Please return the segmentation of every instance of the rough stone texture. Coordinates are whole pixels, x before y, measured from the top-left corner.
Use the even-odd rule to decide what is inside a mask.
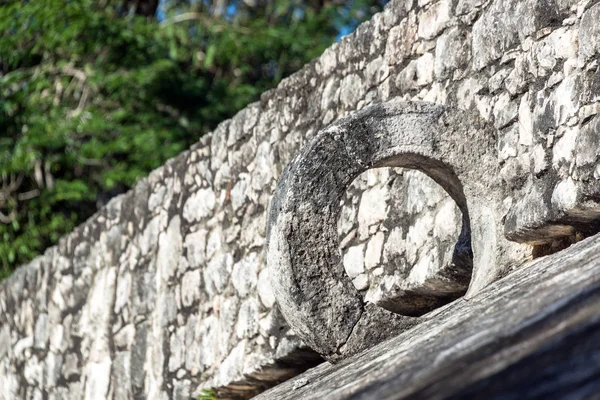
[[[423,314],[467,292],[472,296],[530,255],[531,247],[511,243],[504,237],[502,205],[510,193],[500,182],[495,133],[492,127],[471,114],[427,103],[394,101],[372,106],[340,120],[317,134],[287,166],[280,178],[270,209],[267,230],[267,262],[276,299],[284,316],[294,331],[312,348],[332,361],[358,352],[413,325],[415,319],[400,317]],[[350,280],[363,272],[362,246],[351,247],[341,263],[338,248],[337,220],[341,209],[340,199],[351,182],[365,170],[384,166],[404,167],[421,170],[441,185],[451,196],[462,211],[464,229],[452,259],[445,260],[446,269],[432,270],[428,258],[405,276],[392,308],[387,311],[364,302]],[[472,248],[473,262],[465,262],[469,257]],[[409,258],[416,251],[408,248]],[[378,206],[367,215],[376,214]]]
[[[460,299],[423,317],[419,325],[393,338],[338,364],[325,363],[256,397],[255,400],[338,399],[551,399],[596,399],[600,390],[600,365],[598,361],[600,348],[600,235],[576,244],[566,250],[534,261],[519,270],[489,286],[469,301]]]
[[[91,219],[30,264],[20,268],[0,286],[0,399],[37,398],[63,399],[68,395],[74,399],[187,398],[205,387],[221,387],[223,393],[247,396],[297,373],[320,360],[312,351],[306,349],[287,327],[274,303],[270,289],[264,287],[264,255],[261,249],[262,214],[259,204],[244,202],[245,223],[240,223],[221,197],[221,214],[212,214],[217,204],[208,167],[210,149],[208,136],[199,148],[186,153],[155,172],[130,192],[114,200]],[[241,233],[240,224],[252,232]]]
[[[551,238],[597,231],[598,147],[596,143],[600,121],[600,76],[598,68],[597,2],[564,0],[527,1],[505,0],[414,1],[394,0],[378,15],[326,51],[320,57],[199,141],[198,145],[158,169],[127,194],[116,199],[56,246],[0,284],[0,394],[6,398],[81,398],[85,396],[175,398],[197,393],[199,388],[221,386],[247,394],[296,373],[309,355],[285,324],[275,305],[264,257],[266,210],[281,170],[310,138],[333,121],[367,106],[395,98],[433,102],[473,113],[498,128],[499,177],[515,193],[502,205],[509,226],[529,226],[528,230],[514,231],[514,239]],[[460,226],[435,222],[426,233],[424,223],[446,208],[449,221],[462,219],[438,186],[418,172],[387,169],[367,172],[357,178],[340,201],[344,202],[339,220],[342,255],[361,252],[364,266],[352,282],[379,304],[392,303],[405,275],[419,274],[431,254],[440,254],[434,268],[443,268],[454,248],[450,236],[458,238]],[[238,284],[241,277],[256,273],[256,284]],[[399,256],[401,248],[422,249],[416,256]],[[439,203],[413,193],[423,193],[439,199]],[[198,291],[190,283],[200,281]]]

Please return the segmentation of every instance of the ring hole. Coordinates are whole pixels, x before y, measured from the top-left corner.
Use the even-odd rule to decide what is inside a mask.
[[[386,167],[367,170],[356,178],[346,191],[338,223],[338,232],[344,268],[365,301],[374,303],[390,311],[403,315],[418,316],[437,308],[463,295],[469,286],[472,272],[472,256],[468,223],[463,223],[463,215],[456,203],[441,186],[425,174],[416,170]]]

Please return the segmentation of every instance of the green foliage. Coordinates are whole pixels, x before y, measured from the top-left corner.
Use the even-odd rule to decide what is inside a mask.
[[[200,393],[197,398],[199,400],[217,400],[216,393],[214,390],[203,389]]]
[[[107,0],[5,0],[0,7],[0,238],[0,277],[7,274],[17,265],[27,262],[91,215],[113,196],[127,190],[141,177],[190,146],[206,133],[320,53],[336,39],[341,27],[353,26],[381,8],[380,3],[357,0],[338,7],[319,2],[273,1],[252,7],[246,2],[229,2],[235,13],[217,12],[210,2],[167,1],[163,21],[140,15],[123,3]]]

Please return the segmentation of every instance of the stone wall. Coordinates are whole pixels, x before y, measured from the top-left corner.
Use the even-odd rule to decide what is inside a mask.
[[[202,139],[197,144],[138,183],[130,192],[113,200],[88,221],[0,285],[0,397],[6,399],[119,398],[188,398],[202,389],[215,387],[246,396],[320,361],[290,332],[278,311],[268,281],[264,255],[266,211],[279,174],[303,143],[327,124],[364,106],[393,98],[430,101],[474,112],[496,127],[498,134],[498,159],[504,184],[512,188],[516,196],[505,203],[507,215],[520,198],[529,196],[536,209],[512,214],[512,219],[548,216],[549,205],[561,205],[582,223],[559,231],[562,236],[588,230],[590,220],[597,218],[598,143],[600,135],[600,24],[600,3],[593,1],[557,0],[397,0],[320,57]],[[403,279],[433,273],[449,263],[460,228],[460,212],[441,188],[419,172],[382,168],[362,174],[347,193],[338,227],[345,268],[367,299],[378,304],[392,304]]]

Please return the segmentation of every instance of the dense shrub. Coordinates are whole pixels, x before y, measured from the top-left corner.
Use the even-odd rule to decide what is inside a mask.
[[[357,1],[340,3],[277,1],[264,3],[246,2],[166,1],[157,9],[158,1],[62,0],[26,1],[0,1],[0,275],[6,275],[16,266],[31,259],[87,218],[112,197],[130,188],[138,179],[188,147],[203,135],[321,52],[342,33],[349,30],[381,8],[380,2]]]

